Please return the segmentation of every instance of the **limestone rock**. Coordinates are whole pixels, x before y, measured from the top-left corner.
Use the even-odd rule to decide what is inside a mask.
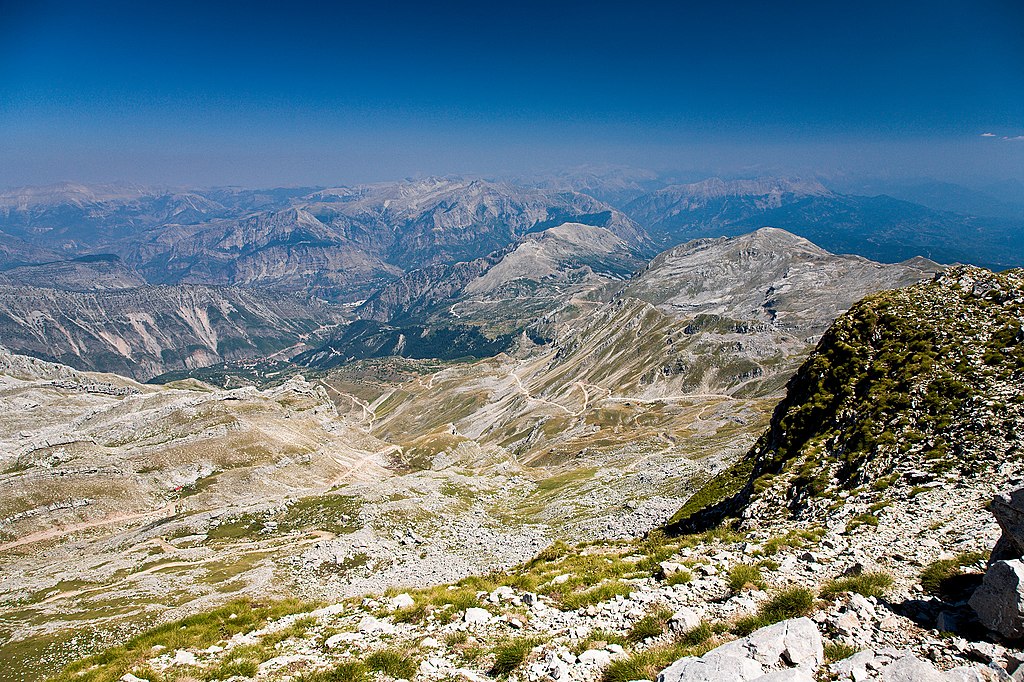
[[[678,660],[658,675],[657,682],[694,682],[729,681],[744,682],[758,679],[764,675],[764,669],[755,661],[737,656],[725,655],[715,655],[714,651],[700,658],[688,657]]]
[[[981,623],[986,627],[1008,638],[1017,638],[1024,635],[1024,562],[1015,559],[1007,561],[996,561],[988,569],[981,585],[971,597],[969,603],[977,614]]]
[[[689,607],[683,606],[674,613],[670,619],[669,624],[673,631],[680,633],[684,633],[693,629],[699,625],[701,621],[701,615]]]
[[[485,609],[477,607],[471,607],[466,610],[463,616],[463,621],[468,624],[485,624],[489,622],[491,618],[491,614]]]

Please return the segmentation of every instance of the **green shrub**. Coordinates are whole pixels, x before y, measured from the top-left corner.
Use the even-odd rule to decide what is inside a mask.
[[[690,571],[684,569],[668,575],[665,580],[666,584],[671,586],[674,585],[686,584],[692,581],[693,576]]]
[[[986,558],[985,554],[974,552],[969,553],[962,553],[951,559],[941,560],[931,563],[923,569],[920,575],[920,583],[926,593],[937,596],[949,595],[958,591],[964,576],[964,567],[972,565]]]
[[[757,565],[745,564],[741,564],[734,565],[729,572],[729,588],[734,594],[740,592],[746,587],[751,586],[763,590],[766,586],[762,575],[761,568]]]
[[[636,680],[654,680],[660,671],[681,657],[696,652],[692,649],[681,644],[676,643],[647,649],[634,653],[626,658],[620,658],[612,661],[605,669],[602,675],[602,682],[630,682]]]
[[[384,673],[389,676],[396,679],[411,679],[416,673],[419,665],[417,660],[404,651],[396,649],[383,649],[371,653],[365,660],[365,666],[370,670]]]
[[[585,591],[570,593],[561,599],[562,605],[569,610],[573,610],[603,602],[620,595],[624,597],[635,589],[632,585],[615,580],[611,580]]]
[[[882,572],[871,572],[860,575],[830,580],[821,589],[820,596],[825,599],[831,599],[843,593],[856,593],[868,597],[882,598],[893,583],[892,577]]]
[[[878,516],[870,513],[864,513],[852,518],[847,524],[846,532],[849,533],[861,526],[866,526],[877,527],[879,522]]]
[[[522,665],[525,661],[531,650],[539,644],[540,640],[532,638],[517,638],[499,644],[494,650],[495,660],[489,672],[491,676],[507,676]]]
[[[672,616],[671,611],[660,609],[645,616],[632,625],[627,635],[627,640],[633,643],[638,643],[650,638],[659,636],[665,632],[668,619]]]
[[[756,615],[744,617],[736,621],[733,627],[733,632],[738,635],[745,636],[758,629],[781,621],[807,615],[811,612],[814,604],[815,595],[812,590],[801,587],[793,587],[780,592],[768,601],[761,604]]]
[[[860,650],[851,645],[840,642],[830,642],[824,646],[824,655],[826,663],[833,663],[851,657]]]

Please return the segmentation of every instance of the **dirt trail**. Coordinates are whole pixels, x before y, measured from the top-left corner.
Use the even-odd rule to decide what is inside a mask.
[[[535,397],[526,389],[521,380],[515,372],[510,371],[509,374],[515,382],[517,388],[524,396],[527,400],[546,404],[564,411],[571,416],[579,416],[575,413],[564,406],[549,400],[542,398]],[[585,396],[586,391],[583,389]]]
[[[160,515],[170,515],[174,513],[174,505],[168,505],[167,507],[147,512],[109,516],[97,521],[85,522],[60,528],[55,528],[34,533],[5,544],[0,545],[0,552],[26,545],[62,537],[69,534],[98,527]]]
[[[363,411],[363,420],[367,422],[366,430],[372,429],[373,423],[376,419],[376,415],[368,403],[350,394],[342,392],[321,380],[317,382],[326,389],[345,399],[349,400],[354,406],[358,405]]]

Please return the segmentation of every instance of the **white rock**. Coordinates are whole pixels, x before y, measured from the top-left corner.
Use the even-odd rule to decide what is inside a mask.
[[[325,642],[325,647],[329,649],[337,648],[341,643],[358,641],[362,639],[362,635],[358,633],[337,633],[327,638]]]
[[[740,656],[714,655],[714,651],[700,658],[688,657],[678,660],[658,675],[657,682],[748,682],[764,676],[764,669],[757,662]]]
[[[471,607],[466,610],[463,616],[463,621],[468,624],[487,624],[491,619],[491,614],[485,609],[477,607]]]
[[[360,621],[358,625],[358,631],[368,633],[393,633],[395,630],[395,626],[387,622],[381,620],[371,615],[365,615]]]
[[[686,606],[681,606],[670,618],[669,624],[673,631],[680,633],[684,633],[694,629],[700,624],[702,617],[698,612]]]
[[[390,600],[390,604],[391,608],[396,610],[413,606],[415,604],[415,600],[407,593],[402,593],[397,595]]]
[[[668,576],[687,570],[686,566],[683,564],[667,561],[662,561],[659,565],[664,575]]]
[[[796,618],[759,629],[747,637],[725,644],[710,653],[720,652],[751,658],[764,665],[774,667],[782,663],[792,666],[807,668],[813,670],[820,666],[824,657],[822,640],[817,628],[809,618]]]
[[[419,646],[423,648],[437,648],[443,645],[437,640],[433,637],[428,636],[421,640]]]
[[[489,596],[489,600],[492,603],[499,603],[503,601],[510,601],[515,597],[515,593],[513,589],[507,586],[498,586]]]
[[[970,598],[969,603],[984,626],[1008,638],[1013,639],[1024,636],[1024,562],[1015,558],[1014,560],[993,562],[985,574],[982,584]]]
[[[171,665],[197,665],[198,663],[196,656],[192,653],[184,650],[177,650]]]
[[[911,654],[907,654],[882,669],[881,680],[885,682],[950,682],[952,678],[938,671],[933,665],[918,658]]]
[[[807,671],[799,668],[786,668],[770,672],[763,676],[756,678],[755,682],[814,682],[815,678]]]
[[[606,666],[611,660],[611,653],[605,650],[590,649],[583,652],[578,656],[577,661],[582,664],[586,664],[601,667]]]

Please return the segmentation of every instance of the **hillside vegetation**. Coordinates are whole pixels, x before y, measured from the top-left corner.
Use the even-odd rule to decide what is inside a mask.
[[[718,522],[723,516],[741,512],[749,520],[780,512],[809,518],[827,511],[835,499],[868,484],[879,493],[899,475],[924,483],[945,475],[975,475],[1021,454],[1015,440],[1024,408],[1019,386],[1024,374],[1024,272],[1016,270],[996,274],[974,267],[960,265],[926,283],[869,296],[836,321],[788,385],[786,398],[777,406],[769,428],[745,457],[709,482],[673,518],[668,527],[677,531],[698,529]]]

